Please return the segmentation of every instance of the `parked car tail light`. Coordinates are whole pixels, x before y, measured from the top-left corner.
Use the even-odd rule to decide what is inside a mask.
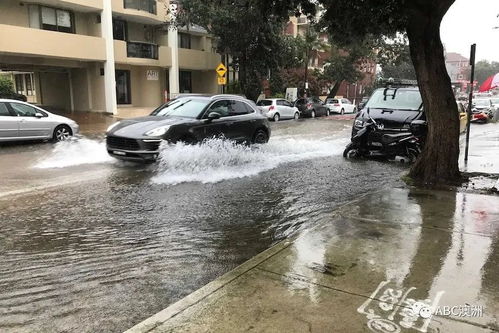
[[[275,109],[276,108],[272,105],[271,107],[270,105],[269,111],[274,111]]]
[[[306,106],[308,110],[309,109],[312,108],[312,104],[310,103],[309,102]]]
[[[341,105],[337,103],[333,105],[336,107],[339,107]]]

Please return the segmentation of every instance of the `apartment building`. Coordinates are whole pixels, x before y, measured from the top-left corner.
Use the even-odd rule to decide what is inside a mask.
[[[168,28],[168,9],[171,3],[167,0],[1,0],[0,5],[0,73],[13,77],[17,92],[26,95],[29,101],[53,109],[77,111],[90,111],[116,113],[123,109],[156,107],[168,97],[187,92],[206,93],[217,93],[219,89],[215,69],[220,61],[220,56],[215,51],[212,38],[202,28],[176,29]]]
[[[465,92],[467,89],[469,84],[471,71],[471,67],[469,59],[457,53],[450,52],[445,54],[445,62],[447,71],[450,78],[455,91],[458,92]]]

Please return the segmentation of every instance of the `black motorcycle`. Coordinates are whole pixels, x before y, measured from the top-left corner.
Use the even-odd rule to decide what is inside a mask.
[[[352,137],[351,141],[344,150],[343,155],[347,159],[366,158],[375,158],[386,159],[403,163],[409,163],[414,162],[421,152],[426,134],[426,122],[422,120],[415,120],[410,125],[410,132],[389,134],[385,132],[383,124],[376,122],[369,114],[369,109],[367,112],[369,119],[359,131]]]

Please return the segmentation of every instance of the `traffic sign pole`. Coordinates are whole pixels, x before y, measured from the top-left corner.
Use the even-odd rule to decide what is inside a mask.
[[[475,64],[476,44],[473,44],[471,47],[470,61],[471,69],[470,88],[467,114],[468,118],[466,135],[465,154],[464,160],[466,165],[468,161],[469,150],[470,130],[470,125],[472,117],[472,110],[473,94],[474,86]]]
[[[227,82],[227,79],[225,75],[227,73],[227,69],[225,65],[222,63],[220,63],[215,70],[216,71],[218,75],[217,79],[218,85],[222,86],[222,93],[225,93],[225,86]]]

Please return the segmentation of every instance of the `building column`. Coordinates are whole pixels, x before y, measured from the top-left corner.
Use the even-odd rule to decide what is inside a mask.
[[[169,70],[169,86],[170,90],[169,93],[171,98],[173,94],[179,94],[179,71],[178,48],[178,28],[169,27],[168,32],[168,45],[170,48],[172,53],[171,54],[172,64]]]
[[[101,29],[102,37],[105,41],[106,51],[106,60],[104,64],[104,84],[105,106],[105,111],[117,115],[116,83],[115,76],[114,49],[113,28],[112,15],[112,8],[111,1],[103,1],[103,8],[101,16]]]

